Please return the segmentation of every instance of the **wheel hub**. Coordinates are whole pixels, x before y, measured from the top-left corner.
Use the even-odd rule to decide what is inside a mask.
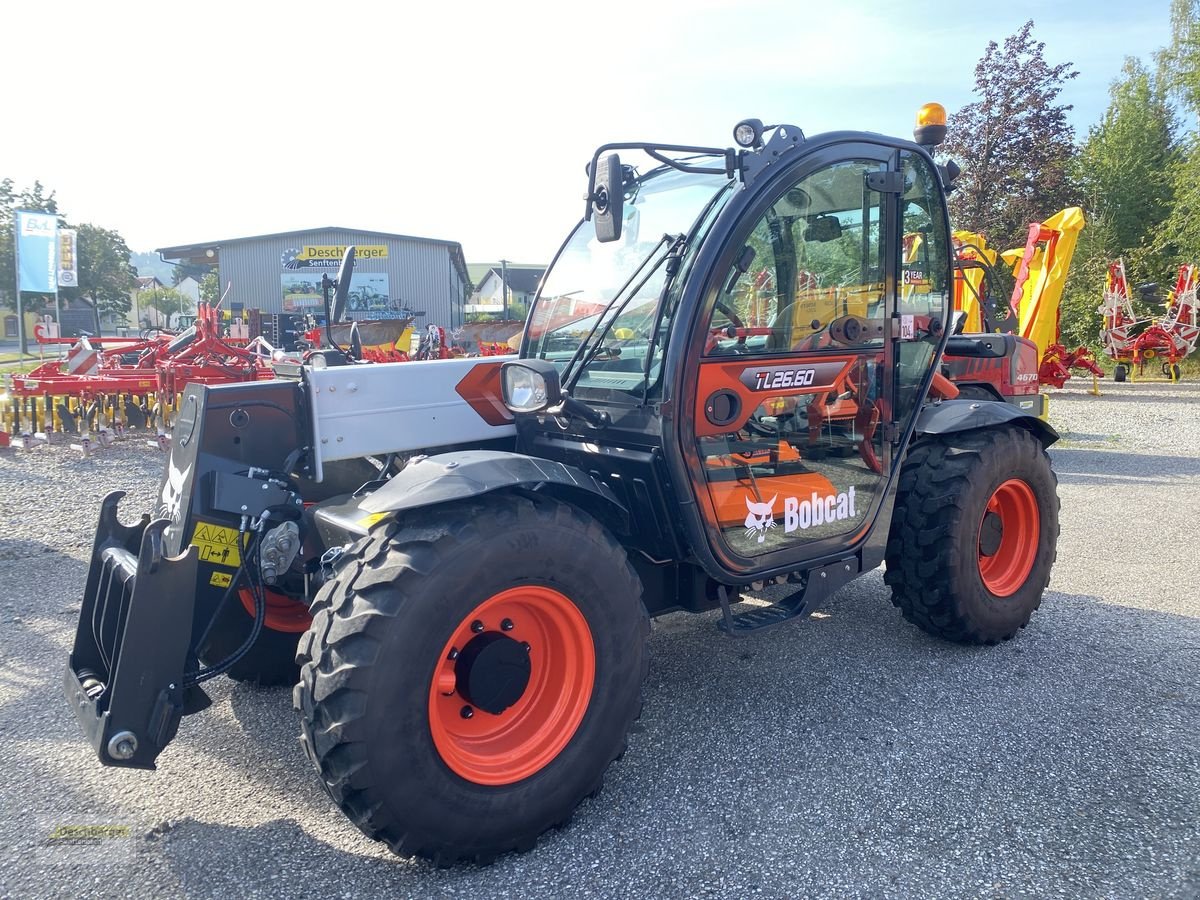
[[[1001,517],[996,513],[990,510],[985,513],[980,531],[979,544],[979,553],[985,557],[993,557],[998,551],[1002,542],[1004,529]]]
[[[456,691],[469,705],[498,716],[518,701],[524,694],[530,680],[531,666],[529,652],[523,644],[498,632],[486,632],[476,636],[461,650],[455,662]]]

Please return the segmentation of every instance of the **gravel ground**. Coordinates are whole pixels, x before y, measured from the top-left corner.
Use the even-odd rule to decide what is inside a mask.
[[[645,713],[599,798],[584,804],[569,827],[546,836],[535,851],[482,868],[439,869],[394,857],[358,833],[326,799],[299,748],[287,690],[255,689],[218,679],[211,711],[186,719],[155,774],[101,769],[61,697],[60,674],[73,632],[98,501],[108,489],[130,488],[126,518],[151,503],[163,457],[134,441],[87,461],[53,447],[0,453],[0,667],[0,897],[257,896],[786,897],[808,896],[1193,897],[1200,894],[1200,605],[1196,524],[1200,503],[1200,384],[1105,385],[1101,399],[1078,387],[1054,393],[1050,415],[1065,438],[1053,452],[1063,504],[1059,561],[1042,609],[1018,639],[996,648],[963,648],[936,642],[899,619],[877,571],[844,589],[813,619],[734,642],[717,633],[714,616],[669,616],[655,622]],[[47,839],[56,825],[105,822],[130,828],[96,846],[55,844]]]

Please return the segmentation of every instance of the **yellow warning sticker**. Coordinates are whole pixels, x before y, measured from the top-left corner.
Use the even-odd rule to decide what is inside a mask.
[[[382,512],[380,513],[372,513],[358,520],[358,524],[367,527],[368,530],[378,522],[392,514],[388,512]]]
[[[198,521],[190,542],[199,549],[199,561],[234,568],[240,567],[241,561],[238,544],[238,531],[235,529]]]
[[[210,585],[223,588],[229,586],[232,580],[232,576],[228,573],[224,572],[213,572],[213,573],[210,579]]]

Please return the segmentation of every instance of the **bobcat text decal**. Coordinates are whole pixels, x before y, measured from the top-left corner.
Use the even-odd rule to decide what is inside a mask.
[[[811,498],[800,500],[794,497],[784,498],[784,531],[787,533],[841,520],[856,518],[855,499],[855,489],[852,485],[847,492],[822,496],[815,492],[811,493]]]
[[[823,495],[815,491],[807,498],[786,497],[783,502],[783,529],[785,534],[829,523],[856,518],[855,489],[852,485],[846,492]],[[757,543],[763,543],[768,530],[777,527],[773,508],[778,495],[765,502],[756,502],[747,496],[746,503],[748,514],[744,523],[748,537],[757,535]]]

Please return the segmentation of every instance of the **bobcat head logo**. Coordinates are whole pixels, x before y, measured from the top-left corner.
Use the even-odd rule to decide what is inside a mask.
[[[746,503],[748,510],[748,514],[744,523],[748,537],[757,534],[757,542],[763,544],[767,530],[776,527],[772,507],[778,495],[774,495],[770,501],[759,503],[754,502],[747,498]]]

